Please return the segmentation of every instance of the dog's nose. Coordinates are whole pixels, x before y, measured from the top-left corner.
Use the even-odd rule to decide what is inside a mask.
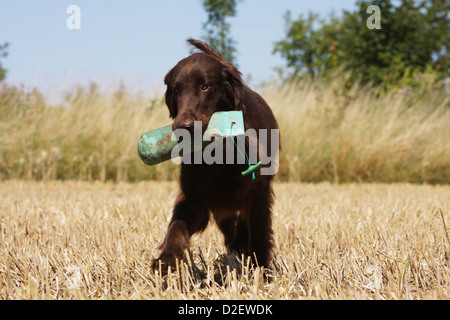
[[[180,121],[176,123],[175,122],[174,129],[182,129],[180,128],[186,129],[190,131],[192,131],[194,127],[194,121],[192,120],[182,120],[184,121]]]

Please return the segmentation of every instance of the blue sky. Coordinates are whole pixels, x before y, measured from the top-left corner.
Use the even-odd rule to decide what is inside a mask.
[[[53,97],[77,83],[84,85],[92,81],[106,83],[123,81],[127,85],[143,91],[162,91],[165,74],[181,59],[190,53],[185,41],[188,37],[199,38],[203,35],[202,25],[208,18],[202,6],[202,0],[167,0],[163,1],[145,0],[114,1],[98,0],[39,0],[0,0],[0,44],[10,41],[9,55],[1,64],[8,70],[7,81],[14,84],[22,83],[28,88],[36,86],[47,96]],[[301,13],[315,12],[325,16],[333,11],[339,15],[343,9],[354,10],[356,0],[317,0],[313,1],[299,0],[244,0],[238,4],[236,17],[230,19],[232,36],[237,43],[237,62],[245,77],[250,76],[255,83],[269,79],[275,67],[284,65],[283,60],[277,55],[272,54],[274,43],[284,37],[285,31],[284,13],[289,9],[295,18]],[[66,10],[73,3],[81,8],[81,30],[69,30],[66,26],[67,15]]]

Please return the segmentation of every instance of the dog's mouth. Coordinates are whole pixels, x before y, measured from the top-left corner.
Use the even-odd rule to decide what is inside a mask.
[[[175,121],[172,125],[172,129],[173,131],[178,130],[184,130],[188,131],[191,135],[194,134],[198,134],[198,133],[202,135],[204,134],[208,127],[211,116],[207,117],[209,118],[199,119],[186,119],[178,121]]]
[[[178,142],[183,141],[179,138],[188,135],[192,138],[199,137],[202,139],[208,127],[209,123],[209,118],[208,121],[196,120],[192,120],[174,123],[171,127],[177,138]]]

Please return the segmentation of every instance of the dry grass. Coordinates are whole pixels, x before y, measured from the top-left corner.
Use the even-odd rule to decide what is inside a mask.
[[[264,97],[275,112],[279,123],[283,147],[280,160],[279,180],[295,182],[318,182],[322,181],[343,182],[375,182],[450,183],[450,177],[450,95],[431,91],[426,95],[392,92],[379,96],[371,89],[355,85],[346,95],[342,94],[342,80],[337,78],[329,84],[319,81],[302,81],[295,85],[285,85],[281,87],[272,87],[264,92]]]
[[[280,170],[277,176],[278,181],[301,182],[399,182],[445,184],[450,183],[450,93],[430,90],[425,94],[406,92],[393,92],[378,96],[376,90],[356,85],[346,92],[343,87],[345,82],[337,76],[333,81],[325,83],[319,79],[314,81],[303,80],[294,84],[268,85],[259,90],[272,108],[280,125],[283,148],[280,159]],[[67,98],[64,107],[48,107],[38,93],[26,95],[12,90],[0,89],[0,180],[13,179],[33,179],[44,180],[71,179],[113,181],[169,180],[178,177],[178,168],[169,162],[150,167],[144,165],[137,155],[137,141],[142,133],[171,123],[163,97],[136,95],[129,89],[111,87],[110,92],[100,92],[93,84],[90,88],[72,89]]]
[[[400,184],[351,184],[347,185],[278,183],[275,187],[276,197],[274,224],[276,244],[274,267],[265,279],[263,270],[250,268],[226,255],[218,229],[212,223],[204,233],[192,239],[192,263],[183,264],[178,271],[164,278],[150,271],[150,264],[165,233],[177,189],[176,183],[168,182],[117,183],[4,181],[0,183],[0,299],[450,299],[450,245],[448,238],[450,203],[450,186],[439,186]]]

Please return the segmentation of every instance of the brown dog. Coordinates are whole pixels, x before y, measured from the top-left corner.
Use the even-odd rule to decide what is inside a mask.
[[[273,193],[271,183],[273,175],[262,175],[259,168],[254,181],[251,176],[242,176],[241,172],[248,168],[247,164],[203,164],[181,164],[180,185],[181,192],[176,200],[172,218],[158,258],[153,261],[153,268],[158,270],[160,262],[164,268],[174,267],[176,259],[183,258],[184,250],[189,247],[191,235],[203,231],[207,226],[211,213],[224,236],[225,244],[229,251],[234,251],[251,256],[261,266],[269,266],[273,244],[272,215]],[[267,129],[268,141],[271,141],[271,129],[278,129],[277,123],[271,110],[262,97],[243,84],[240,72],[232,64],[206,44],[200,41],[191,39],[187,41],[200,50],[179,62],[165,77],[166,91],[166,101],[173,123],[173,130],[181,128],[193,131],[194,121],[201,121],[204,130],[214,112],[221,111],[242,110],[244,117],[245,129]],[[271,147],[270,143],[265,149],[266,154],[278,153],[279,137],[275,146]],[[246,150],[248,153],[249,139],[246,139]],[[265,146],[257,146],[259,150]],[[266,162],[263,167],[268,167]]]

